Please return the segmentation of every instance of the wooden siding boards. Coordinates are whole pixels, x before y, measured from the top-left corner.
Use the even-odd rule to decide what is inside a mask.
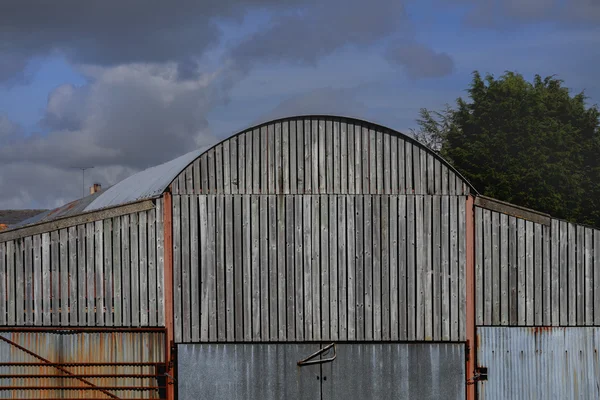
[[[158,322],[159,309],[165,303],[161,298],[164,292],[157,287],[162,280],[163,267],[156,262],[157,244],[160,238],[162,247],[162,217],[157,222],[155,209],[127,214],[3,242],[0,246],[0,271],[6,278],[4,287],[0,285],[0,298],[3,292],[7,301],[0,301],[0,326],[29,326],[48,327],[71,326],[75,327],[148,326],[164,326],[164,311],[160,310],[160,318]],[[132,308],[131,299],[135,294],[132,289],[138,290],[137,297],[143,301],[136,308]],[[137,231],[131,234],[130,223],[133,218]],[[131,271],[136,271],[132,264],[137,259],[137,275],[131,276]],[[139,316],[135,324],[131,318],[132,312]],[[135,242],[136,251],[132,254],[132,246]],[[160,254],[162,264],[163,253],[161,249]]]
[[[480,326],[600,326],[600,301],[600,285],[595,277],[600,275],[600,230],[582,226],[551,218],[548,225],[477,207],[475,213],[476,296],[476,324]],[[487,253],[492,261],[486,264]]]
[[[197,253],[200,261],[190,263],[190,276],[200,277],[200,287],[191,280],[180,280],[182,293],[199,291],[200,309],[190,308],[190,315],[177,307],[181,332],[192,331],[191,338],[180,336],[177,341],[207,342],[248,341],[254,342],[335,341],[441,340],[464,341],[464,298],[460,291],[465,272],[465,235],[464,196],[421,198],[417,202],[412,195],[311,195],[261,195],[194,195],[199,205],[199,217],[179,211],[188,224],[201,224],[196,228],[190,227],[190,232],[199,232],[200,240],[190,240],[191,254]],[[228,248],[221,257],[212,255],[219,242]],[[219,319],[219,306],[225,304],[225,320]],[[225,290],[217,290],[222,273],[225,279]],[[437,268],[447,268],[447,274],[437,273],[438,284],[434,282]],[[448,205],[443,212],[434,212],[445,200]],[[208,218],[202,217],[203,204],[208,204]],[[447,314],[434,315],[445,303]],[[205,319],[202,314],[206,308],[213,316]],[[418,240],[406,232],[418,230]],[[408,308],[406,300],[411,291],[412,304]],[[417,228],[417,215],[421,224],[426,223],[427,227]],[[228,307],[234,307],[233,314],[227,319]],[[203,240],[203,230],[208,230],[208,241]],[[442,251],[441,239],[448,241]],[[224,228],[216,223],[222,217]],[[234,274],[227,278],[230,268]],[[220,334],[221,322],[225,332]],[[210,304],[204,307],[206,297]]]

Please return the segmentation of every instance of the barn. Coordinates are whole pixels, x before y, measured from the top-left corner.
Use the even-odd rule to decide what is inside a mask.
[[[600,231],[482,196],[458,172],[435,152],[393,129],[348,117],[313,115],[274,120],[241,131],[205,151],[194,151],[136,174],[111,187],[54,210],[43,212],[0,235],[0,398],[39,398],[322,399],[371,398],[475,399],[600,397],[597,352],[600,334]]]

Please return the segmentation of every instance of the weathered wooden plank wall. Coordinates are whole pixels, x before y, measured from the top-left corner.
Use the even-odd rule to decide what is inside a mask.
[[[188,166],[172,184],[172,194],[405,194],[430,195],[434,194],[455,195],[468,194],[470,190],[468,184],[440,159],[423,146],[407,137],[376,125],[349,119],[335,117],[303,118],[299,117],[272,122],[231,137],[209,150]]]
[[[476,252],[476,324],[482,326],[600,326],[600,247],[600,230],[582,226],[555,219],[549,219],[550,225],[533,222],[476,206],[475,212]]]
[[[175,337],[177,342],[368,340],[413,340],[460,341],[465,339],[465,300],[463,291],[465,270],[465,196],[361,195],[174,195],[173,200],[174,251],[175,311]],[[184,232],[192,232],[192,240],[184,239]]]
[[[0,326],[122,326],[126,327],[145,326],[164,326],[163,293],[163,249],[162,199],[157,199],[156,208],[62,229],[7,241],[0,243]]]

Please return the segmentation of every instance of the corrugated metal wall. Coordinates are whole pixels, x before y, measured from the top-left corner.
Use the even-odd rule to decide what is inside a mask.
[[[155,209],[93,222],[0,243],[0,326],[164,326],[163,281],[163,233],[161,200],[157,200]]]
[[[267,123],[229,138],[200,156],[172,184],[172,194],[420,194],[460,195],[470,193],[469,185],[441,158],[412,139],[383,127],[348,118],[330,117],[297,117]]]
[[[173,212],[175,337],[177,342],[223,341],[413,340],[460,341],[465,339],[465,216],[466,199],[462,196],[351,195],[330,196],[270,195],[255,196],[234,195],[173,196]]]
[[[481,325],[541,326],[585,326],[600,325],[600,279],[593,278],[600,275],[600,230],[552,219],[549,226],[500,213],[476,207],[475,221],[476,225],[476,270],[477,298],[476,324]]]
[[[0,335],[54,363],[117,363],[136,362],[165,363],[164,332],[97,332],[92,333],[54,332],[0,332]],[[55,375],[55,378],[8,378],[0,379],[0,386],[7,387],[40,386],[40,390],[0,390],[0,398],[110,398],[100,390],[78,390],[77,387],[92,387],[77,379],[69,377],[55,367],[23,366],[0,366],[0,375]],[[74,375],[110,374],[155,374],[154,366],[68,366],[64,368]],[[133,386],[157,386],[156,378],[125,378],[87,377],[87,381],[98,387]],[[7,343],[0,341],[0,363],[40,363],[40,360]],[[158,398],[158,391],[135,391],[111,390],[110,393],[120,398]],[[43,387],[61,387],[59,386],[73,387],[76,389],[60,390],[44,390]]]
[[[599,328],[573,327],[565,328],[483,327],[478,329],[478,365],[488,367],[488,380],[478,384],[479,398],[488,400],[523,399],[600,399],[600,365],[598,357],[600,342],[600,332]]]

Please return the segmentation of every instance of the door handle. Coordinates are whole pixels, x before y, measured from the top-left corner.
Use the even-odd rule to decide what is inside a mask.
[[[297,362],[297,366],[302,366],[332,362],[336,359],[336,348],[335,343],[331,343],[304,359]],[[316,357],[323,354],[327,354],[332,347],[333,349],[333,356],[328,358],[313,360]]]

